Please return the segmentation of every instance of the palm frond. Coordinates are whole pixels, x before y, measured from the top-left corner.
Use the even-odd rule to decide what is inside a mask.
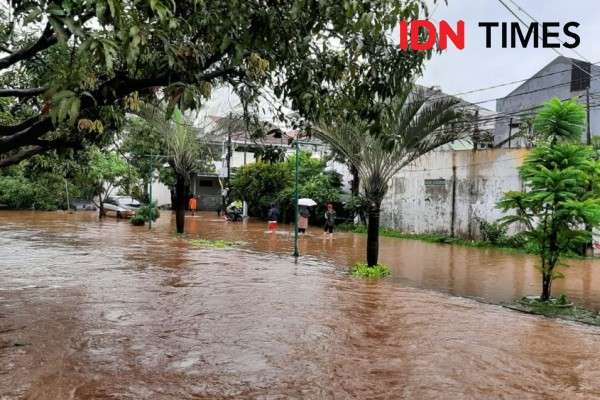
[[[445,98],[437,99],[428,97],[424,89],[407,85],[389,104],[382,116],[382,132],[376,135],[370,133],[368,123],[360,118],[341,117],[326,121],[320,121],[315,131],[316,136],[328,143],[350,163],[359,173],[365,195],[380,200],[386,193],[389,181],[398,171],[424,154],[452,141],[462,138],[464,129],[452,129],[452,123],[461,126],[466,121],[465,114],[457,108],[458,100]]]

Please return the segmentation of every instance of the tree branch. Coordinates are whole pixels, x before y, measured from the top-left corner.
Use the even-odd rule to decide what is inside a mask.
[[[0,158],[0,168],[16,164],[23,160],[31,157],[42,152],[48,150],[41,146],[34,146],[23,149],[16,153],[7,157]]]
[[[17,50],[7,56],[0,59],[0,70],[5,69],[18,62],[32,57],[39,52],[55,44],[58,40],[54,33],[50,23],[48,23],[39,39],[31,46],[23,49]]]
[[[23,88],[25,89],[17,88],[10,88],[0,89],[0,97],[11,97],[24,98],[33,97],[39,95],[43,93],[48,89],[47,85],[39,87],[33,88]]]
[[[0,137],[4,136],[8,136],[16,133],[30,127],[34,124],[40,120],[41,116],[39,115],[34,117],[33,117],[22,122],[16,125],[0,125]]]
[[[98,106],[111,104],[118,100],[123,98],[131,93],[152,87],[163,86],[179,81],[181,77],[177,74],[164,73],[155,77],[143,79],[132,79],[120,74],[103,84],[91,94],[93,98],[86,96],[81,97],[80,114]],[[6,127],[0,127],[0,154],[16,150],[22,147],[34,145],[39,146],[38,139],[55,128],[48,114],[41,114],[16,126]],[[224,76],[237,75],[243,76],[243,72],[233,68],[225,68],[212,71],[197,77],[197,81],[210,81]],[[0,166],[13,164],[24,158],[13,157],[3,160]],[[52,147],[52,141],[48,141],[48,145],[36,150],[38,153]]]

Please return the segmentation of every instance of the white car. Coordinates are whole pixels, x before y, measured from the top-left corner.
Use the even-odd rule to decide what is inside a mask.
[[[104,208],[105,214],[110,216],[114,216],[118,218],[129,218],[135,215],[137,210],[141,206],[140,202],[128,196],[114,196],[107,199],[104,203]]]

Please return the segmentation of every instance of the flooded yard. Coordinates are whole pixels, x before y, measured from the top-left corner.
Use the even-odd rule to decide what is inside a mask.
[[[245,242],[240,248],[218,249],[197,247],[173,235],[174,223],[167,211],[152,231],[111,219],[98,222],[94,213],[0,212],[0,399],[475,399],[600,399],[600,329],[513,312],[497,306],[451,295],[475,297],[492,303],[539,292],[535,258],[524,255],[382,238],[381,261],[393,267],[393,278],[373,283],[348,277],[347,267],[364,256],[365,236],[338,233],[333,240],[323,239],[317,227],[299,242],[302,256],[296,264],[291,256],[292,243],[286,226],[277,234],[267,234],[265,223],[224,223],[211,213],[187,219],[187,238],[227,239]],[[579,303],[600,309],[600,263],[574,260],[565,280],[555,286],[556,293],[565,292]]]

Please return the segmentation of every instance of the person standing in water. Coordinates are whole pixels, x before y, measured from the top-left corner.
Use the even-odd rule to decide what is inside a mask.
[[[305,234],[308,227],[308,223],[310,214],[310,212],[308,208],[302,205],[299,209],[298,226],[298,230],[299,234]]]
[[[271,208],[269,209],[267,217],[268,221],[268,230],[271,232],[277,230],[279,215],[279,211],[278,207],[274,204],[271,204]]]
[[[197,209],[197,200],[195,196],[192,196],[189,200],[188,207],[192,214],[192,216],[195,216],[195,213]]]
[[[336,212],[333,207],[332,203],[328,203],[326,211],[324,216],[325,218],[324,234],[328,235],[330,238],[333,234],[335,225]]]

